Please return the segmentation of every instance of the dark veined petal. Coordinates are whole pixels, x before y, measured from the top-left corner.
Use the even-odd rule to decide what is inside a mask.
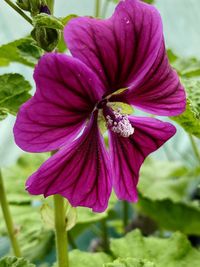
[[[144,3],[138,0],[123,0],[118,4],[112,17],[108,19],[104,20],[89,18],[85,17],[72,19],[65,28],[64,33],[65,40],[73,56],[77,57],[84,62],[97,73],[107,89],[106,94],[110,93],[121,88],[128,87],[131,82],[142,79],[150,69],[156,58],[162,43],[163,38],[162,29],[162,24],[160,16],[157,10],[152,6]]]
[[[136,83],[130,84],[129,89],[125,91],[120,95],[114,95],[111,99],[111,101],[122,101],[131,104],[136,107],[144,111],[149,112],[153,114],[169,116],[174,116],[180,114],[185,110],[186,104],[186,97],[184,89],[180,82],[179,78],[175,70],[172,69],[169,63],[166,53],[164,43],[161,47],[158,55],[151,69],[149,70],[144,78]]]
[[[128,138],[122,137],[111,131],[109,131],[109,141],[110,145],[111,159],[113,171],[113,182],[115,191],[119,199],[121,199],[133,202],[137,201],[137,186],[139,175],[139,171],[142,164],[146,157],[151,153],[156,150],[175,134],[176,130],[174,126],[169,123],[158,120],[153,118],[149,118],[129,116],[129,120],[131,124],[134,128],[134,133]]]
[[[64,147],[41,166],[38,171],[33,174],[28,180],[26,184],[29,192],[34,195],[43,194],[47,196],[56,194],[60,194],[68,199],[72,206],[83,206],[92,208],[95,212],[101,212],[105,210],[108,204],[108,200],[110,195],[112,186],[110,161],[108,157],[108,153],[105,148],[103,139],[99,131],[97,124],[96,115],[93,117],[81,136],[73,142],[70,146]]]
[[[71,140],[80,132],[86,120],[93,109],[97,101],[101,98],[102,92],[102,85],[97,76],[83,63],[77,59],[68,56],[55,53],[49,53],[41,58],[34,72],[34,77],[37,89],[34,96],[20,108],[14,128],[15,141],[19,147],[26,151],[33,152],[39,152],[55,150]]]

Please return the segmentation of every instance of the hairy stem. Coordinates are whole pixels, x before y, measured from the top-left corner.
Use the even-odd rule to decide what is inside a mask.
[[[4,187],[2,175],[0,170],[0,201],[2,209],[3,214],[7,228],[8,233],[11,243],[14,254],[17,257],[21,257],[21,253],[19,245],[17,240],[15,231],[14,226],[9,208],[9,205],[6,196],[5,188]]]
[[[19,14],[29,23],[32,25],[32,21],[20,8],[11,1],[9,0],[3,0],[11,7]]]
[[[190,134],[189,133],[189,137],[193,150],[195,155],[198,161],[200,162],[200,154],[198,150],[198,148],[195,142],[194,137]]]
[[[57,257],[58,267],[69,267],[68,250],[68,243],[66,229],[65,210],[64,203],[64,199],[62,196],[58,195],[54,195],[54,204],[55,224],[55,229],[56,241],[56,245]]]
[[[95,7],[95,17],[99,17],[100,13],[100,0],[96,0]]]

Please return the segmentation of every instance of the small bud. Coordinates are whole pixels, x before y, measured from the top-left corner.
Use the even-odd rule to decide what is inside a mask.
[[[40,9],[42,4],[42,0],[29,0],[31,8],[30,13],[31,11],[31,16],[33,16],[33,17],[40,13]]]
[[[59,41],[60,37],[60,33],[58,30],[49,28],[41,27],[35,27],[31,33],[31,34],[33,38],[37,43],[37,45],[46,51],[49,52],[53,51],[54,49],[57,45]]]
[[[40,13],[45,13],[49,15],[51,15],[51,13],[47,5],[41,5],[40,9]]]

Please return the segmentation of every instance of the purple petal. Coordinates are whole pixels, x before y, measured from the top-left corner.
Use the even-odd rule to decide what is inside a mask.
[[[185,92],[183,87],[180,83],[179,78],[175,70],[172,69],[169,63],[166,53],[165,48],[163,43],[160,49],[159,53],[151,69],[147,72],[145,77],[141,80],[135,83],[130,84],[129,90],[127,90],[123,93],[112,97],[111,101],[122,101],[131,104],[140,109],[146,112],[149,112],[153,114],[169,116],[174,116],[180,114],[185,110],[186,104],[186,97]]]
[[[130,83],[138,79],[142,79],[151,68],[156,58],[162,43],[163,38],[162,31],[162,24],[160,16],[157,10],[152,6],[137,0],[124,0],[119,3],[112,17],[106,20],[95,19],[85,17],[72,19],[65,28],[64,33],[65,40],[72,54],[86,63],[89,67],[95,71],[102,81],[107,89],[106,94],[108,94],[122,88],[128,87]]]
[[[50,151],[59,148],[74,138],[81,130],[86,120],[92,111],[96,102],[100,99],[103,92],[102,89],[102,85],[95,74],[83,63],[78,60],[71,57],[55,53],[51,53],[43,56],[35,70],[34,77],[37,89],[34,97],[24,104],[19,111],[14,129],[15,140],[19,147],[26,151],[33,152],[37,152]]]
[[[34,195],[43,194],[47,196],[56,194],[60,194],[68,199],[72,206],[83,206],[92,208],[95,212],[101,212],[105,210],[108,204],[108,200],[110,195],[112,186],[110,161],[108,157],[108,153],[104,145],[102,137],[98,129],[96,119],[92,118],[89,124],[82,135],[69,146],[62,149],[43,164],[28,180],[26,185],[29,192]]]
[[[160,121],[156,119],[130,116],[129,119],[130,122],[134,128],[134,133],[129,138],[125,138],[118,135],[111,131],[109,131],[110,139],[109,138],[110,146],[111,158],[114,176],[113,182],[115,191],[119,199],[121,199],[133,202],[137,201],[137,185],[139,177],[139,171],[142,164],[146,157],[151,153],[156,150],[175,134],[176,130],[174,126],[169,123]]]

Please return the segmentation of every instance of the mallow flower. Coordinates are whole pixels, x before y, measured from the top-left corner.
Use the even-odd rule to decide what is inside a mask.
[[[174,126],[169,123],[150,117],[139,117],[125,114],[119,109],[113,109],[113,102],[123,102],[148,113],[164,116],[173,116],[182,113],[185,108],[185,93],[177,74],[169,64],[165,49],[161,19],[157,10],[152,6],[137,0],[124,0],[119,3],[111,17],[105,20],[86,17],[79,17],[71,20],[64,29],[64,38],[72,56],[56,53],[47,53],[40,60],[34,71],[34,77],[36,85],[36,94],[20,108],[14,128],[15,140],[19,147],[28,152],[43,152],[56,150],[57,152],[51,157],[33,174],[28,179],[26,185],[28,192],[34,195],[42,194],[46,197],[57,193],[68,199],[72,206],[86,206],[97,212],[105,211],[113,187],[118,198],[132,202],[137,201],[137,186],[140,168],[146,157],[152,152],[156,150],[175,134],[176,130]],[[98,120],[104,117],[109,137],[109,149],[105,146],[103,137],[98,126]]]

